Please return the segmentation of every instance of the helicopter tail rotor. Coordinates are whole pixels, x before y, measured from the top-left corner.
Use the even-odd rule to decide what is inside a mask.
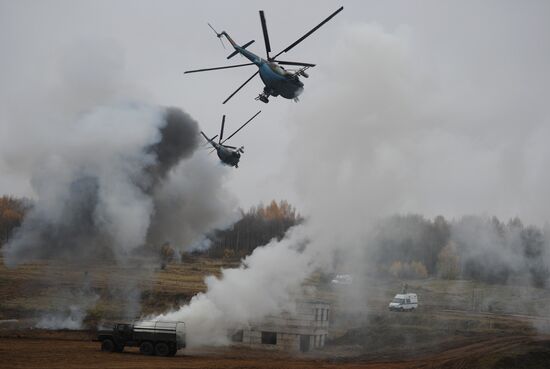
[[[216,35],[220,41],[222,45],[223,48],[226,49],[225,45],[222,38],[222,33],[218,33],[209,22],[208,25],[213,31]]]

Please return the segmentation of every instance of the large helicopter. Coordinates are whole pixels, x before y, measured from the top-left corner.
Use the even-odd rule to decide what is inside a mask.
[[[262,112],[259,111],[254,115],[240,127],[228,137],[222,141],[223,137],[225,122],[225,114],[222,118],[221,128],[218,141],[216,143],[215,138],[219,136],[217,135],[211,138],[207,137],[203,131],[200,132],[204,137],[212,146],[214,149],[210,152],[216,151],[219,158],[224,164],[238,168],[238,164],[241,156],[244,152],[244,146],[238,147],[223,144],[231,138],[243,128],[258,115]]]
[[[298,97],[303,91],[304,83],[299,79],[299,75],[308,78],[307,69],[315,66],[315,64],[291,61],[287,61],[275,60],[278,56],[291,50],[341,11],[343,10],[343,5],[328,17],[296,41],[274,56],[270,56],[271,49],[264,12],[261,10],[259,11],[265,46],[267,58],[265,59],[253,53],[246,48],[254,42],[254,39],[241,46],[236,43],[225,30],[219,33],[209,24],[209,25],[221,41],[224,36],[235,50],[226,58],[229,59],[239,54],[251,61],[248,63],[221,67],[217,67],[186,71],[183,73],[192,73],[256,65],[259,69],[227,98],[223,101],[223,105],[228,101],[250,81],[259,74],[265,86],[263,90],[256,99],[265,103],[269,103],[269,96],[281,96],[298,102]],[[282,65],[297,66],[301,68],[294,70],[286,70]]]

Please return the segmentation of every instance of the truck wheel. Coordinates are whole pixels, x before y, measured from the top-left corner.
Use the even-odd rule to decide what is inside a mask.
[[[168,357],[169,356],[175,356],[177,352],[177,349],[174,347],[173,346],[170,350]]]
[[[140,353],[149,356],[154,354],[154,348],[152,343],[150,342],[143,342],[140,346]]]
[[[168,356],[170,352],[170,348],[169,347],[166,343],[162,342],[160,342],[155,345],[155,351],[156,355],[161,356]]]
[[[102,342],[101,346],[101,350],[105,352],[113,352],[115,349],[115,345],[112,339],[104,339]]]
[[[119,353],[124,351],[124,345],[116,345],[115,348],[114,352],[115,350],[115,352],[119,352]]]

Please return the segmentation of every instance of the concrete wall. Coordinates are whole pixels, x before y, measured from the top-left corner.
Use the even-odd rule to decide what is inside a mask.
[[[284,313],[279,316],[268,316],[262,323],[254,325],[247,329],[243,330],[242,340],[241,344],[251,347],[274,350],[297,351],[306,348],[310,350],[323,347],[328,334],[330,307],[327,303],[317,301],[313,302],[304,301],[297,303],[295,311]],[[276,332],[276,344],[268,344],[262,343],[262,332]],[[304,341],[309,340],[309,345]]]
[[[269,344],[262,344],[262,331],[256,330],[245,330],[243,333],[243,340],[242,344],[252,347],[266,349],[274,350],[291,351],[299,351],[300,347],[300,335],[296,334],[281,333],[277,332],[277,342],[275,345]]]
[[[250,330],[245,330],[243,333],[243,343],[236,343],[249,347],[282,351],[292,351],[294,352],[301,351],[301,337],[304,336],[309,340],[309,346],[307,351],[317,348],[321,348],[324,346],[327,335],[326,333],[314,335],[303,335],[291,333],[286,333],[276,332],[277,340],[277,344],[262,344],[262,331]]]

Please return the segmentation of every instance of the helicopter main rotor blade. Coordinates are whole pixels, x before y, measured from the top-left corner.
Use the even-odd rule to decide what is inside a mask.
[[[194,70],[186,71],[185,70],[184,74],[209,71],[224,69],[234,68],[252,65],[254,65],[254,63],[246,63],[244,64],[240,64],[228,66],[218,67],[208,68]]]
[[[287,52],[296,46],[309,36],[326,23],[330,20],[341,11],[342,11],[344,7],[342,6],[319,24],[304,35],[292,44],[279,53],[274,57],[271,59],[275,59],[280,55]]]
[[[223,115],[222,119],[221,130],[219,138],[218,143],[221,143],[223,136],[225,121],[225,115]]]
[[[223,100],[223,104],[224,104],[228,101],[238,92],[249,82],[260,72],[258,71],[257,71],[249,78],[236,90],[224,101]]]
[[[262,112],[260,111],[259,111],[254,115],[240,127],[227,138],[223,141],[220,143],[222,144],[228,140],[241,130],[243,128],[258,115]]]
[[[281,61],[277,60],[276,63],[283,65],[290,65],[301,66],[314,67],[315,65],[315,64],[299,62],[287,61]]]
[[[261,24],[263,33],[264,40],[266,51],[267,59],[271,61],[269,54],[271,51],[269,38],[267,28],[266,22],[263,9],[259,11],[259,12],[261,20]]]
[[[200,131],[200,133],[204,138],[207,141],[206,144],[210,143],[212,139],[213,140],[216,136],[217,138],[217,135],[212,138],[213,139],[208,138],[208,136],[202,131]]]

